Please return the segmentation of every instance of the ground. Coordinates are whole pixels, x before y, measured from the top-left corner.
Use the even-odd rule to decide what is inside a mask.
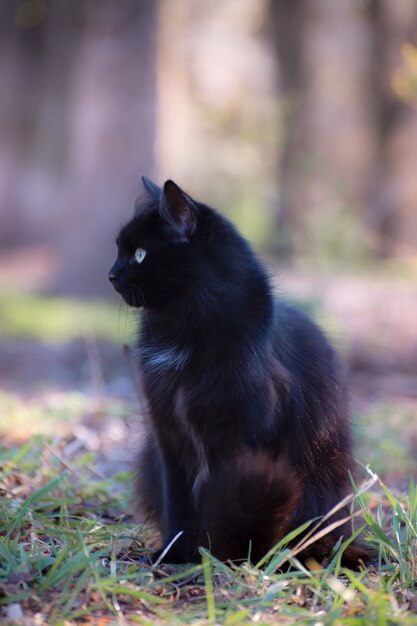
[[[103,302],[86,303],[35,296],[29,293],[0,295],[0,427],[2,434],[0,492],[4,495],[0,507],[0,613],[2,623],[43,624],[217,623],[232,624],[268,623],[339,624],[417,624],[417,597],[414,589],[417,494],[408,477],[417,478],[417,343],[414,321],[417,317],[417,293],[414,282],[396,272],[386,275],[326,275],[318,280],[305,272],[281,272],[277,279],[281,290],[310,310],[331,336],[343,355],[349,375],[356,442],[356,457],[363,467],[360,480],[370,480],[362,499],[371,537],[387,560],[359,574],[341,570],[337,557],[325,571],[316,562],[304,569],[284,546],[278,547],[264,567],[223,565],[204,552],[201,565],[194,568],[151,568],[146,555],[158,539],[152,526],[135,514],[132,504],[132,468],[141,437],[141,404],[137,392],[131,355],[122,346],[133,342],[135,322],[125,308]],[[280,566],[288,557],[294,566],[290,573],[280,571]],[[364,469],[368,465],[389,490],[384,493],[379,481]]]

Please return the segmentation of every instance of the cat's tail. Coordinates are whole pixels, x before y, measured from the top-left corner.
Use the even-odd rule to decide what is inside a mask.
[[[317,516],[305,510],[305,502],[309,489],[305,476],[300,475],[285,456],[273,457],[263,452],[245,452],[218,467],[209,477],[201,489],[199,499],[201,511],[201,533],[199,544],[209,549],[220,560],[249,560],[256,565],[286,534],[313,518],[317,521]],[[305,549],[297,553],[297,558],[306,563],[312,558],[320,564],[328,560],[334,547],[340,539],[347,539],[351,533],[350,523],[345,523],[312,541],[307,543]],[[373,560],[376,555],[358,539],[347,547],[342,556],[342,564],[355,570]],[[330,524],[344,517],[349,517],[349,510],[343,509],[329,519],[319,530],[325,530],[326,524]],[[303,538],[302,533],[292,542],[293,547]],[[326,505],[320,517],[328,511]]]
[[[218,559],[249,559],[255,563],[289,531],[293,514],[302,495],[302,482],[288,460],[282,456],[277,458],[261,452],[246,452],[239,455],[229,462],[225,462],[213,472],[203,486],[200,494],[202,535],[200,541],[201,545],[206,546]]]

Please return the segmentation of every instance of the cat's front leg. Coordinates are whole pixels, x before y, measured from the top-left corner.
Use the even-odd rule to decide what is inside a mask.
[[[194,505],[192,493],[192,484],[184,468],[179,465],[173,458],[167,455],[164,460],[163,481],[163,545],[160,554],[175,540],[162,561],[169,563],[182,563],[195,561],[198,557],[197,535],[198,531],[198,514]]]

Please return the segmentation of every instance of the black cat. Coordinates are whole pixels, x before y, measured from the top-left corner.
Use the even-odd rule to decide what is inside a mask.
[[[284,535],[307,520],[326,514],[350,489],[349,472],[352,468],[351,435],[344,380],[338,358],[320,330],[301,312],[273,296],[266,272],[248,244],[229,221],[209,207],[193,200],[170,180],[161,189],[144,176],[143,181],[147,197],[117,237],[118,257],[109,274],[109,280],[130,306],[143,308],[138,349],[139,363],[150,416],[146,443],[140,459],[137,486],[138,498],[161,526],[165,547],[180,531],[184,531],[166,555],[167,562],[188,562],[198,559],[198,546],[206,546],[220,559],[245,559],[258,560]],[[329,554],[340,535],[349,536],[349,527],[345,525],[311,547],[309,553],[320,560]],[[345,553],[345,563],[353,565],[367,553],[354,544]]]

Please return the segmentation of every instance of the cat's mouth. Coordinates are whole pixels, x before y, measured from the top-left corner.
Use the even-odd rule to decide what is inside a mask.
[[[120,280],[120,277],[116,275],[112,268],[109,273],[109,279],[112,285],[116,292],[120,294],[126,303],[130,306],[138,308],[144,306],[144,299],[141,290],[136,287],[132,286],[126,285],[123,280]]]
[[[116,291],[121,295],[123,299],[129,306],[137,308],[144,306],[144,301],[143,294],[139,293],[135,288],[135,290],[131,289],[118,289],[115,287]]]
[[[115,290],[123,299],[128,305],[134,307],[138,308],[144,306],[144,300],[142,292],[136,288],[131,287],[123,285],[122,286],[118,280],[111,280],[112,285]]]

